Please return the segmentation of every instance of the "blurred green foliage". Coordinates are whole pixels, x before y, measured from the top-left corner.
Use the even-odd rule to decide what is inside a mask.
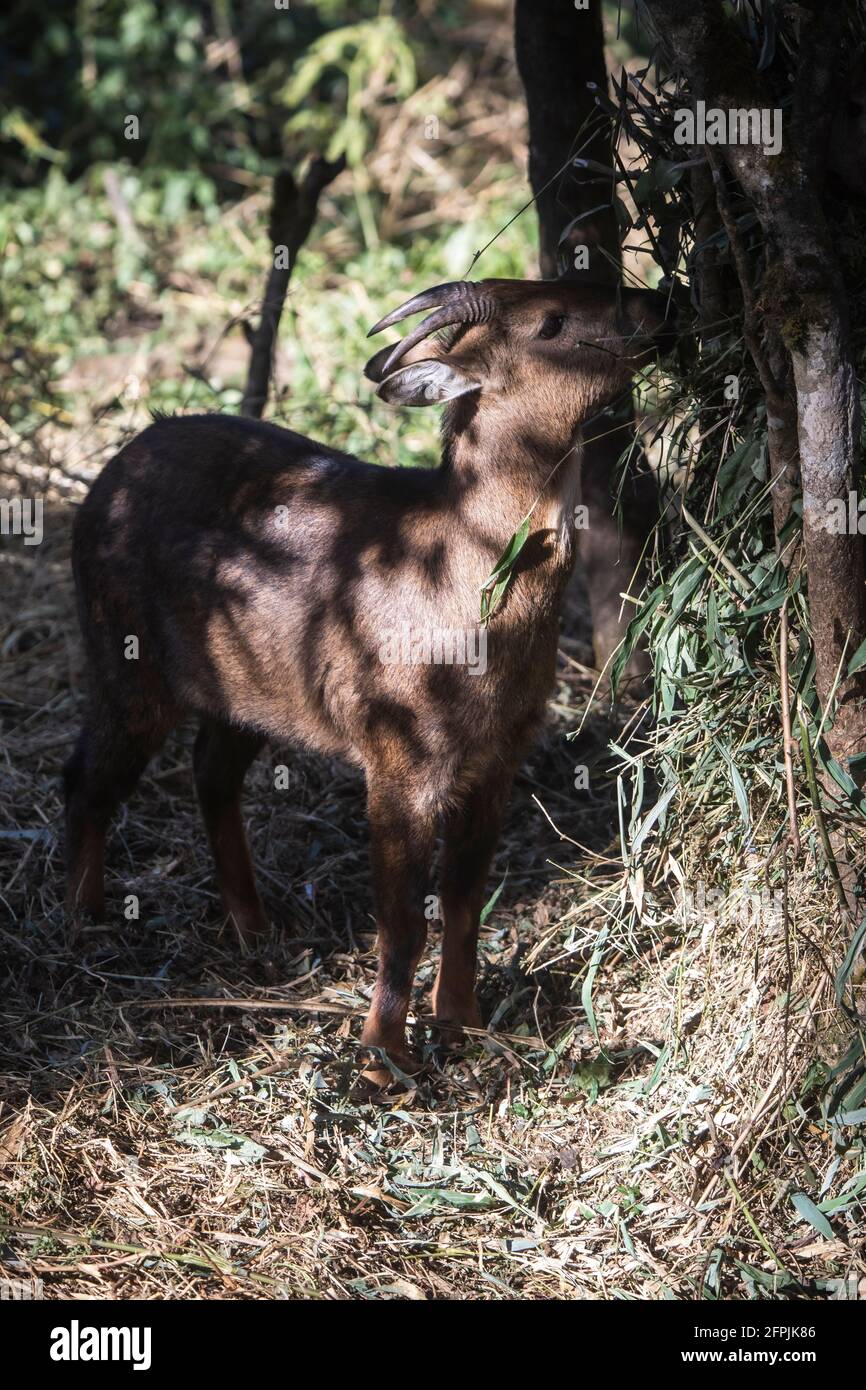
[[[399,101],[415,86],[415,63],[408,30],[435,66],[437,44],[465,17],[460,3],[438,6],[433,27],[410,4],[376,0],[317,0],[278,8],[273,0],[44,0],[37,8],[28,0],[13,0],[0,22],[0,181],[16,183],[39,182],[46,162],[57,164],[73,180],[94,162],[124,160],[161,170],[199,171],[224,180],[234,169],[247,174],[272,171],[283,150],[286,120],[294,147],[305,147],[307,135],[332,140],[335,130],[321,120],[323,105],[344,112],[341,145],[357,158],[362,154],[356,124],[367,81],[386,56],[393,65],[394,89],[379,93],[384,102]],[[127,113],[139,116],[140,140],[128,140],[123,124]]]
[[[254,173],[279,156],[284,112],[276,101],[296,60],[333,25],[364,15],[376,18],[377,0],[358,0],[352,6],[333,0],[278,9],[272,0],[89,0],[47,0],[37,8],[28,0],[15,0],[0,22],[0,89],[2,93],[0,177],[17,182],[36,181],[46,157],[75,179],[93,162],[123,159],[161,169],[213,171],[220,165]],[[131,112],[140,118],[141,139],[127,140],[123,118]]]
[[[432,216],[425,230],[379,238],[376,231],[386,191],[373,187],[366,164],[383,131],[421,85],[451,66],[463,50],[456,31],[467,15],[462,2],[439,5],[429,22],[414,5],[377,0],[323,0],[279,10],[271,0],[79,0],[77,5],[49,2],[37,12],[26,0],[16,0],[0,21],[0,177],[6,193],[0,204],[0,417],[31,439],[47,424],[81,427],[82,408],[124,431],[146,423],[148,410],[237,409],[246,357],[236,320],[255,317],[269,255],[266,227],[269,178],[285,159],[296,169],[307,151],[346,152],[351,172],[333,188],[294,272],[281,338],[290,366],[268,415],[344,448],[410,463],[435,452],[436,414],[419,411],[395,415],[376,403],[361,376],[370,321],[421,285],[464,275],[477,248],[485,244],[527,199],[525,173],[503,158],[477,216],[451,225]],[[526,216],[484,255],[482,274],[522,275],[534,265],[534,220]],[[109,370],[122,355],[147,376],[136,408],[112,397]],[[68,376],[78,362],[105,358],[105,379],[91,371],[84,398]],[[231,367],[210,357],[227,331],[237,347]],[[128,214],[126,224],[106,190],[107,171]],[[124,139],[124,120],[138,114],[141,139]]]
[[[149,374],[140,409],[235,409],[240,397],[243,352],[237,352],[234,372],[210,372],[207,353],[238,318],[254,318],[267,262],[267,182],[284,160],[296,168],[307,152],[346,153],[351,173],[336,186],[294,273],[282,340],[291,357],[291,382],[268,410],[302,429],[363,453],[382,442],[371,421],[368,387],[359,385],[369,323],[403,291],[465,274],[472,257],[527,200],[525,172],[503,156],[493,166],[494,195],[480,202],[477,215],[451,225],[432,216],[420,232],[377,234],[386,189],[376,189],[367,167],[382,134],[413,95],[465,54],[464,28],[471,14],[465,0],[418,6],[410,0],[292,0],[287,9],[270,0],[75,0],[11,0],[0,23],[0,417],[29,436],[48,422],[71,426],[83,406],[67,376],[81,358],[166,354],[166,369]],[[529,212],[487,251],[477,273],[500,275],[535,273],[535,219]],[[392,417],[376,406],[377,418],[397,433],[397,456],[407,462],[435,449],[435,418],[427,411]],[[92,409],[129,427],[129,418],[96,382]],[[422,113],[448,121],[452,116],[444,90],[429,90]],[[633,41],[627,17],[617,38],[616,0],[608,0],[608,33],[620,47]],[[130,216],[126,226],[106,192],[107,170]],[[126,139],[128,115],[138,116],[140,139]],[[233,211],[256,194],[253,209],[239,220]],[[445,152],[452,177],[461,174]]]
[[[350,163],[357,163],[365,154],[370,113],[370,88],[376,97],[385,97],[384,87],[390,87],[392,96],[400,100],[408,98],[415,88],[417,77],[414,53],[401,25],[386,14],[373,21],[339,27],[316,40],[298,63],[281,96],[286,106],[295,113],[287,124],[290,131],[317,131],[329,160],[345,154]],[[333,113],[314,108],[304,109],[303,104],[335,69],[345,75],[345,109],[335,129],[322,128],[325,121],[333,121]]]

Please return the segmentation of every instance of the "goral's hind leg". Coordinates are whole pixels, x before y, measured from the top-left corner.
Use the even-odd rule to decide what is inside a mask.
[[[76,747],[64,769],[67,880],[66,903],[75,925],[85,914],[100,920],[104,915],[104,854],[106,834],[111,818],[120,804],[130,796],[148,762],[161,746],[171,725],[154,722],[150,727],[132,729],[117,713],[104,708],[93,707],[80,733]]]
[[[241,811],[242,786],[247,770],[266,741],[263,737],[215,720],[205,720],[200,727],[194,750],[194,770],[196,787],[215,862],[217,880],[225,912],[245,945],[252,946],[269,932],[269,923],[257,889]]]

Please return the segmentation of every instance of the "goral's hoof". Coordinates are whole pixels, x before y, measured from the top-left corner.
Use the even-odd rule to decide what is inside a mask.
[[[263,908],[256,905],[242,907],[234,906],[227,913],[226,922],[235,932],[242,949],[246,952],[255,953],[271,939],[271,926]]]
[[[474,997],[460,999],[450,998],[440,995],[433,1000],[434,1013],[433,1026],[440,1034],[442,1041],[459,1043],[465,1040],[465,1029],[483,1030],[484,1026],[478,1004]]]
[[[423,1067],[418,1058],[409,1052],[390,1049],[386,1052],[382,1049],[375,1048],[375,1057],[363,1070],[356,1084],[365,1093],[371,1095],[399,1094],[416,1088],[416,1078]]]

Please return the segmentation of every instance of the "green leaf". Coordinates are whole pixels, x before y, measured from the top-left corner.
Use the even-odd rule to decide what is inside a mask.
[[[748,834],[751,822],[748,794],[741,775],[734,762],[730,751],[720,740],[714,740],[714,744],[722,755],[728,768],[735,797],[737,801],[744,827]]]
[[[751,437],[736,446],[720,466],[717,477],[718,492],[717,515],[720,519],[730,513],[738,504],[747,490],[755,481],[753,464],[760,447],[760,441]]]
[[[529,533],[530,519],[526,516],[510,540],[505,550],[481,589],[481,621],[486,624],[496,611],[512,577],[512,569],[526,542]]]
[[[836,975],[835,982],[835,993],[837,1006],[841,1004],[847,982],[850,976],[866,936],[866,917],[864,917],[854,934],[845,957]]]
[[[866,665],[866,640],[864,640],[854,653],[848,665],[847,672],[849,677]]]
[[[630,847],[632,855],[637,855],[647,836],[664,813],[678,789],[678,783],[674,783],[663,794],[644,819],[638,832],[633,839]]]
[[[186,1132],[177,1136],[179,1142],[198,1148],[229,1150],[235,1158],[243,1162],[259,1161],[266,1156],[267,1150],[261,1145],[244,1136],[223,1129],[206,1130],[190,1127]]]
[[[791,1199],[800,1216],[810,1224],[822,1235],[829,1239],[835,1239],[835,1234],[829,1221],[811,1199],[804,1193],[797,1193],[792,1195]]]
[[[759,616],[763,615],[781,607],[787,595],[787,588],[781,588],[769,598],[758,604],[742,610],[741,616],[744,618]]]
[[[593,985],[604,953],[604,948],[610,929],[605,925],[598,934],[581,991],[581,1001],[590,1027],[596,1040],[600,1043],[600,1039],[593,1007],[592,996]]]
[[[860,789],[848,772],[829,753],[824,739],[817,739],[814,748],[814,753],[823,770],[829,774],[850,799],[853,805],[866,817],[866,797],[862,794]]]
[[[839,1211],[844,1211],[858,1199],[859,1195],[866,1187],[866,1172],[859,1174],[849,1182],[840,1194],[834,1198],[827,1199],[820,1204],[819,1210],[823,1213],[833,1213]]]
[[[579,1093],[587,1093],[590,1103],[595,1103],[600,1090],[612,1084],[612,1066],[609,1060],[601,1054],[593,1060],[576,1064],[574,1071],[568,1082],[567,1092],[569,1096]]]
[[[506,882],[508,875],[507,869],[505,875],[482,909],[479,918],[480,925],[484,924],[495,906],[501,894]]]
[[[629,625],[625,637],[618,650],[611,668],[610,677],[612,692],[616,692],[618,684],[627,661],[637,645],[639,637],[652,621],[657,609],[670,596],[669,584],[665,583],[658,586],[649,597],[643,607]]]
[[[426,1189],[412,1207],[403,1214],[404,1219],[422,1216],[434,1210],[440,1204],[471,1211],[485,1211],[497,1205],[495,1198],[489,1193],[467,1193],[441,1188]]]
[[[644,1094],[651,1095],[661,1082],[670,1051],[669,1046],[666,1044],[662,1049],[658,1056],[650,1078],[644,1088]]]
[[[510,540],[506,549],[486,582],[485,588],[493,579],[503,572],[511,568],[522,550],[529,533],[529,517],[525,517]]]
[[[685,168],[684,164],[664,159],[656,159],[650,167],[639,176],[634,185],[634,199],[639,206],[650,202],[655,194],[672,190],[680,182]]]

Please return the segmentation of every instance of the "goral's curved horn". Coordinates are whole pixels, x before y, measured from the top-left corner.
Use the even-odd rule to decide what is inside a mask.
[[[470,305],[444,306],[430,315],[408,335],[395,345],[391,354],[384,363],[384,375],[391,373],[408,351],[430,335],[443,328],[455,324],[466,325],[486,322],[492,315],[492,307],[477,302]]]
[[[441,329],[456,324],[467,326],[488,322],[495,314],[495,305],[492,297],[477,285],[459,282],[434,288],[415,297],[381,322],[372,332],[421,309],[436,304],[441,305],[395,346],[382,365],[382,374],[386,375],[392,371],[407,352],[424,339]]]
[[[367,336],[370,337],[413,314],[456,302],[471,299],[476,292],[476,287],[472,282],[460,281],[445,283],[422,292],[407,301],[377,322],[369,331]]]

